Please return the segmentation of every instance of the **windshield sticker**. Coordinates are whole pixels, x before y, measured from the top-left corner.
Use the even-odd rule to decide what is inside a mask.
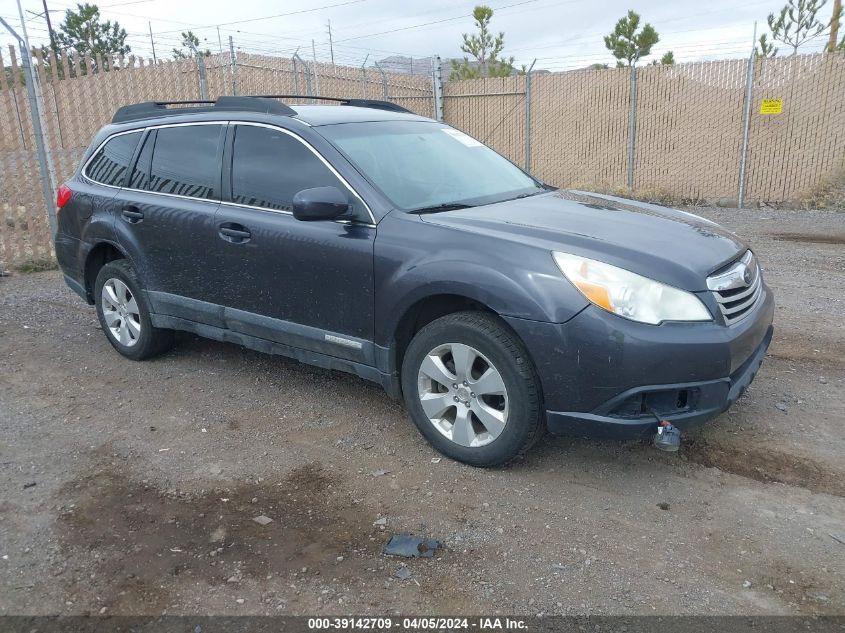
[[[459,141],[463,144],[468,147],[475,147],[482,146],[484,145],[480,142],[458,130],[449,128],[443,128],[442,131]]]

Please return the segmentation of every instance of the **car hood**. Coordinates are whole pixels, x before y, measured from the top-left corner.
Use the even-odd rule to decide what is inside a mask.
[[[577,191],[562,190],[484,206],[419,216],[426,222],[465,231],[536,246],[550,251],[559,250],[606,262],[677,287],[692,291],[706,291],[706,277],[738,257],[748,248],[737,236],[709,220],[675,209],[609,196]]]

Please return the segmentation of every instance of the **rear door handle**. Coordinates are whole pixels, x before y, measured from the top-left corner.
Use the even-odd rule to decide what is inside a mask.
[[[243,243],[247,241],[251,238],[251,233],[245,226],[235,223],[224,223],[219,226],[219,234],[222,239],[234,243]]]
[[[138,208],[133,206],[129,206],[122,209],[122,215],[124,219],[130,223],[137,223],[143,220],[144,214]]]

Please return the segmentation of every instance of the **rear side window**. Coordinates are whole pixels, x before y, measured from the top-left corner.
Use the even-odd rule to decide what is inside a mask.
[[[333,185],[345,193],[345,187],[317,156],[300,141],[280,131],[264,127],[241,125],[236,128],[234,140],[232,170],[232,192],[233,202],[277,210],[291,211],[293,196],[303,189]]]
[[[125,181],[125,177],[134,152],[142,133],[139,131],[116,136],[111,139],[97,152],[89,163],[85,171],[85,175],[92,180],[99,183],[117,187],[123,187]]]
[[[157,130],[150,171],[150,181],[146,189],[151,191],[205,199],[219,199],[219,173],[217,159],[217,152],[222,125],[195,125],[160,128]]]

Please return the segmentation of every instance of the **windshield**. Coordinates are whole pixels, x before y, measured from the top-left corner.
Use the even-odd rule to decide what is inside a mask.
[[[478,141],[450,127],[434,122],[400,121],[384,121],[323,126],[319,131],[342,151],[370,181],[382,191],[394,205],[406,211],[443,210],[457,206],[473,206],[492,203],[545,191],[543,186],[507,160]]]

